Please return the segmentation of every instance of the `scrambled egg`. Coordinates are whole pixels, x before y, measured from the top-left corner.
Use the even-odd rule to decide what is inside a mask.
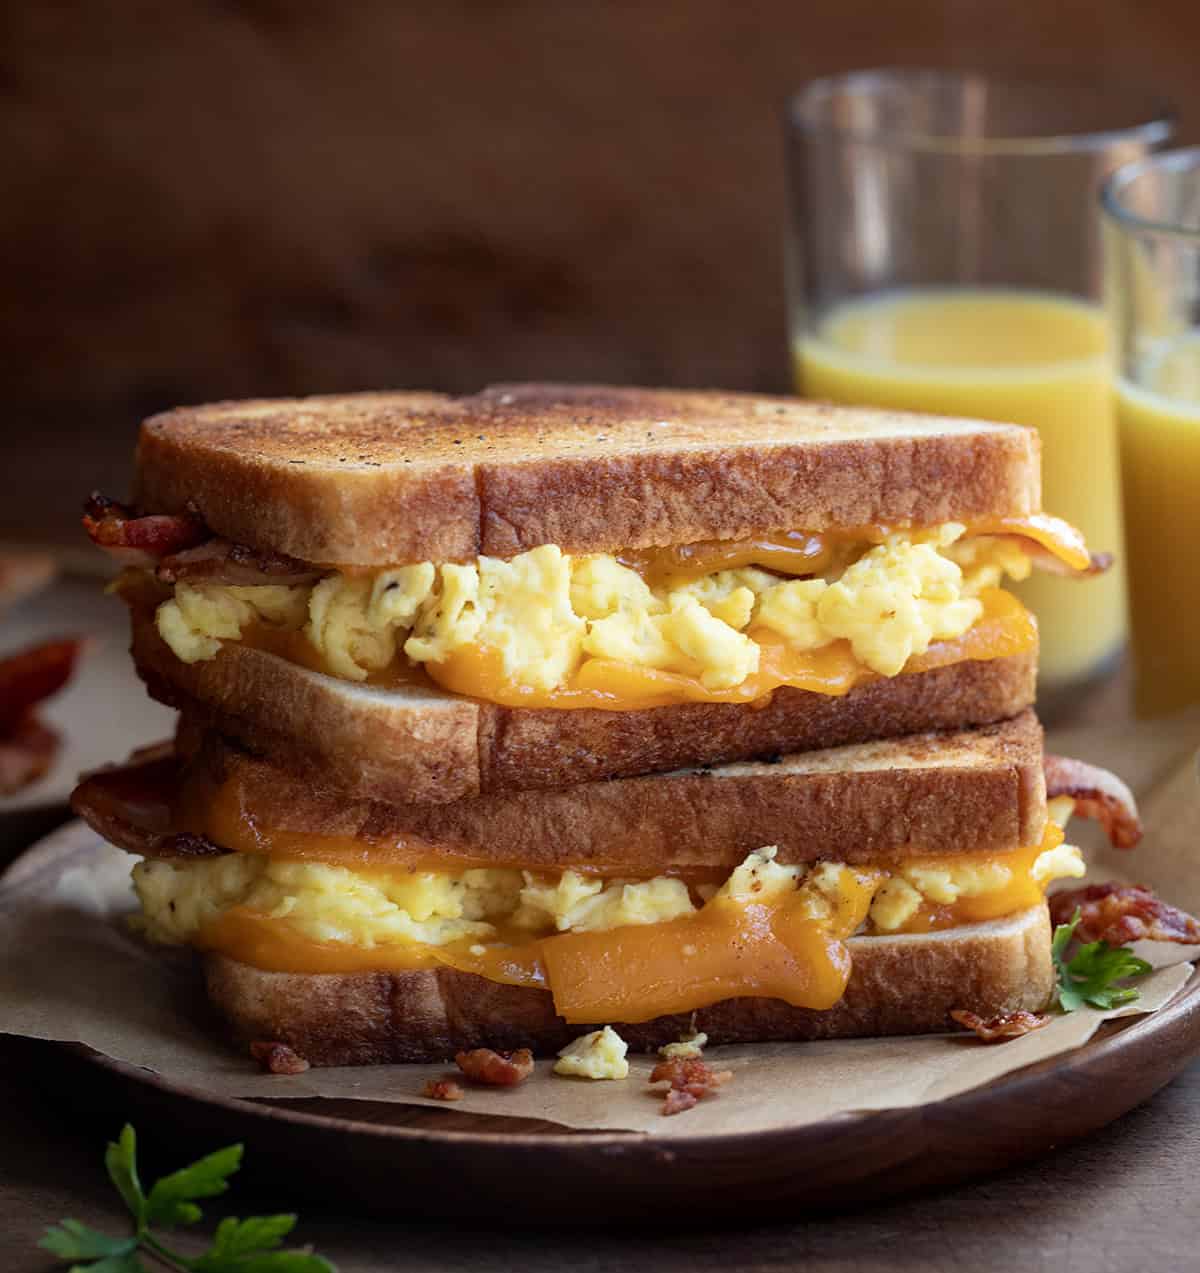
[[[599,1080],[628,1078],[627,1043],[608,1025],[601,1030],[594,1031],[575,1040],[559,1051],[553,1070],[555,1074]]]
[[[568,870],[555,877],[502,868],[474,869],[458,875],[400,870],[363,872],[319,863],[274,859],[250,853],[185,861],[145,860],[133,867],[134,886],[142,906],[141,926],[150,939],[169,944],[187,944],[230,908],[243,907],[282,921],[302,937],[370,949],[396,943],[440,945],[466,940],[479,944],[499,939],[498,924],[539,937],[561,932],[606,931],[623,926],[662,923],[696,912],[697,905],[684,882],[665,876],[642,881],[599,880]],[[855,869],[833,861],[800,866],[777,863],[775,846],[752,851],[718,889],[696,890],[704,898],[770,905],[789,893],[807,917],[826,921],[833,916],[846,879]],[[944,905],[1005,888],[1013,873],[1002,861],[964,861],[959,864],[909,865],[884,878],[875,893],[869,915],[876,929],[891,933],[902,927],[925,901]],[[1042,886],[1057,878],[1082,876],[1085,867],[1078,849],[1065,844],[1039,854],[1032,867],[1033,879]]]
[[[759,669],[761,650],[755,632],[774,632],[796,651],[813,650],[845,638],[865,667],[891,677],[933,641],[962,635],[983,612],[978,593],[1005,575],[1028,576],[1031,561],[1012,537],[979,537],[960,543],[965,527],[950,523],[932,530],[891,534],[885,542],[839,555],[839,567],[822,578],[786,579],[757,568],[719,570],[691,582],[650,585],[641,575],[607,554],[568,556],[549,544],[504,560],[484,556],[467,565],[422,563],[366,574],[333,573],[312,586],[239,587],[180,583],[155,616],[160,635],[181,660],[189,663],[215,658],[223,641],[237,640],[255,623],[302,632],[335,676],[360,682],[403,655],[416,663],[440,663],[461,650],[485,648],[500,656],[506,679],[545,692],[567,685],[584,660],[599,658],[692,676],[713,691],[737,687]]]
[[[678,1041],[661,1046],[658,1050],[658,1054],[665,1059],[690,1059],[699,1058],[708,1040],[707,1034],[703,1032],[690,1032],[681,1037]]]
[[[886,879],[875,894],[869,912],[872,923],[880,932],[896,932],[911,919],[923,903],[952,904],[962,898],[973,898],[1004,889],[1012,882],[1012,870],[999,859],[991,859],[981,862],[967,859],[960,863],[940,862],[933,866],[912,863]],[[1085,874],[1085,866],[1079,849],[1069,844],[1062,844],[1038,854],[1031,869],[1032,879],[1043,887],[1056,878],[1078,878]]]

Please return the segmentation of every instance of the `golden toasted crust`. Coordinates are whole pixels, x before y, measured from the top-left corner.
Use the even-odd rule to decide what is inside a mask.
[[[575,553],[675,544],[790,529],[814,530],[903,521],[925,524],[1029,513],[1040,508],[1040,451],[1036,432],[1020,427],[749,395],[575,386],[501,386],[471,398],[448,399],[426,394],[376,394],[219,404],[177,409],[144,422],[138,447],[135,500],[149,512],[181,512],[191,504],[217,533],[239,542],[321,564],[378,565],[510,555],[550,542]]]
[[[441,804],[398,805],[351,799],[184,724],[179,744],[193,766],[235,786],[260,829],[412,847],[414,861],[428,857],[428,847],[460,854],[466,862],[550,870],[576,866],[641,877],[688,869],[728,872],[757,847],[776,844],[783,863],[834,859],[856,864],[897,864],[920,856],[1009,851],[1041,842],[1046,817],[1041,728],[1030,710],[1011,721],[971,731],[920,735],[780,758],[776,763],[748,763],[586,784],[558,790],[513,792]]]
[[[158,635],[151,608],[134,603],[132,648],[137,668],[155,698],[186,710],[198,721],[318,783],[364,797],[395,803],[442,803],[487,793],[548,788],[797,751],[815,750],[936,729],[955,729],[991,723],[1014,716],[1033,703],[1037,652],[984,662],[970,661],[922,673],[868,682],[841,698],[788,688],[777,689],[767,705],[691,704],[624,712],[505,708],[432,689],[380,690],[340,681],[239,643],[228,643],[214,660],[188,665],[178,660]]]
[[[450,969],[417,972],[304,975],[263,971],[219,954],[204,957],[209,997],[240,1044],[269,1039],[286,1043],[316,1066],[443,1060],[460,1049],[485,1046],[506,1050],[525,1046],[547,1055],[595,1025],[612,1024],[634,1050],[650,1050],[679,1038],[692,1022],[691,1014],[662,1017],[637,1025],[604,1022],[568,1024],[555,1015],[549,992],[496,983]],[[773,999],[731,999],[695,1013],[695,1027],[709,1035],[710,1044],[800,1040],[929,1033],[951,1028],[948,1011],[963,1007],[984,1017],[1045,1008],[1053,991],[1048,912],[1043,904],[1006,919],[931,934],[851,939],[852,971],[846,996],[829,1011],[802,1010]]]

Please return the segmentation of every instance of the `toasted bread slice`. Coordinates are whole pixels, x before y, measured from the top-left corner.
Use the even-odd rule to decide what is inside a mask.
[[[1022,427],[739,394],[532,385],[510,386],[455,400],[422,394],[367,394],[272,401],[232,402],[176,409],[144,423],[137,452],[136,500],[147,512],[180,513],[193,508],[215,532],[240,543],[319,564],[378,566],[419,561],[464,561],[486,554],[505,558],[546,543],[570,552],[601,552],[729,538],[790,529],[821,530],[900,522],[927,524],[1029,514],[1040,508],[1040,450],[1036,432]]]
[[[219,954],[204,957],[209,998],[241,1044],[265,1039],[288,1044],[313,1065],[342,1065],[443,1060],[460,1049],[485,1046],[503,1050],[527,1046],[544,1055],[592,1027],[567,1023],[555,1014],[550,992],[498,983],[450,969],[401,973],[300,974],[265,971]],[[831,1010],[794,1009],[780,1000],[744,998],[724,1001],[694,1013],[661,1017],[635,1026],[609,1022],[635,1050],[649,1050],[676,1040],[691,1026],[708,1034],[710,1044],[801,1040],[930,1033],[952,1028],[948,1012],[963,1007],[985,1018],[1020,1010],[1039,1011],[1048,1004],[1054,987],[1047,906],[1041,904],[1004,919],[927,934],[851,938],[852,970],[846,994]]]
[[[706,872],[722,879],[753,850],[767,843],[778,846],[778,860],[789,864],[831,859],[858,865],[894,866],[924,856],[1006,852],[1041,843],[1046,816],[1041,729],[1031,711],[1012,721],[972,731],[920,735],[780,758],[776,763],[750,763],[588,784],[554,791],[508,793],[437,805],[391,805],[351,799],[184,724],[178,743],[190,769],[232,792],[231,804],[253,823],[245,841],[225,843],[215,830],[206,835],[218,847],[271,853],[273,843],[351,844],[392,864],[440,862],[447,871],[485,864],[549,871],[576,868],[612,876],[646,877],[678,871]],[[144,856],[189,856],[201,851],[194,834],[181,842],[182,826],[146,827],[142,810],[179,806],[180,769],[154,757],[88,776],[72,797],[75,810],[110,841]]]
[[[162,642],[149,607],[134,605],[132,648],[137,668],[155,698],[186,710],[193,718],[321,784],[390,803],[443,803],[487,793],[562,787],[605,779],[844,745],[937,729],[957,729],[1009,719],[1034,702],[1037,652],[986,661],[967,661],[934,670],[867,682],[840,698],[786,687],[776,690],[766,705],[688,704],[629,711],[512,709],[430,688],[377,689],[336,679],[242,644],[229,642],[214,660],[185,665]]]

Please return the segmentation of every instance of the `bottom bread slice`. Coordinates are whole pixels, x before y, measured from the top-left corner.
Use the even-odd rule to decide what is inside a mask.
[[[846,994],[834,1008],[821,1011],[793,1007],[777,999],[729,999],[696,1012],[659,1017],[636,1025],[611,1022],[568,1024],[555,1013],[549,991],[503,984],[447,968],[396,973],[304,974],[265,971],[216,953],[205,956],[208,995],[242,1045],[259,1040],[284,1042],[315,1066],[446,1060],[460,1049],[486,1046],[502,1050],[524,1047],[548,1054],[596,1025],[612,1024],[635,1051],[651,1050],[679,1038],[694,1023],[714,1044],[804,1040],[929,1033],[951,1028],[950,1010],[963,1007],[986,1018],[1019,1010],[1038,1011],[1049,1003],[1054,985],[1047,906],[1042,904],[1002,919],[933,933],[851,938],[852,971]]]

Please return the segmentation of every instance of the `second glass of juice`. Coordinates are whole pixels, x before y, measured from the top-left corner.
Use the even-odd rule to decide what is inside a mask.
[[[1103,272],[1094,197],[1105,174],[1161,144],[1171,133],[1168,112],[1105,87],[943,72],[885,71],[854,74],[814,82],[793,101],[790,131],[794,221],[789,241],[792,338],[798,387],[805,396],[1025,424],[1039,428],[1043,442],[1043,507],[1083,529],[1092,549],[1117,553],[1117,564],[1105,575],[1082,584],[1038,575],[1015,589],[1038,615],[1041,639],[1040,683],[1052,706],[1112,667],[1126,641],[1126,604],[1118,452],[1101,296]]]

